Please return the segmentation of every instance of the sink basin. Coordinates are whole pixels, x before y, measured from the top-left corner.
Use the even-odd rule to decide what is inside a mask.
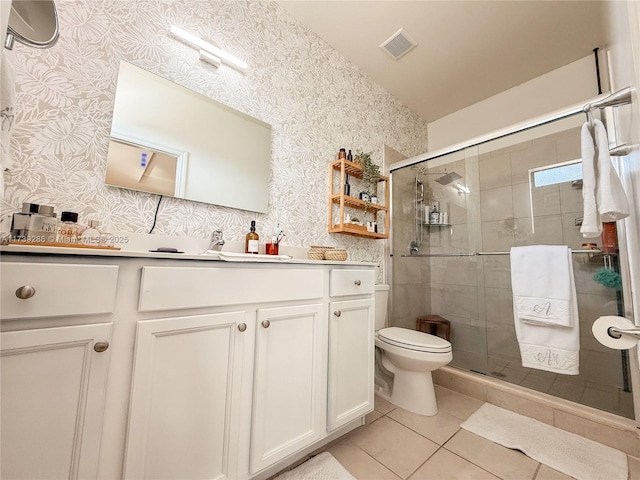
[[[218,257],[220,260],[240,262],[257,262],[272,261],[290,261],[293,257],[286,255],[277,255],[255,254],[244,253],[226,252],[214,252],[218,253]]]

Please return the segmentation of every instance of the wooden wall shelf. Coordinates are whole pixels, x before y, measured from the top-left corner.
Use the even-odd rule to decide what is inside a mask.
[[[351,178],[362,179],[362,169],[357,163],[341,159],[331,163],[329,170],[329,181],[328,232],[345,234],[349,235],[375,239],[388,239],[389,225],[389,198],[388,177],[381,175],[378,184],[378,203],[366,202],[353,196],[345,195],[344,188],[347,173]],[[351,209],[356,211],[358,215],[363,217],[362,221],[373,221],[377,223],[378,232],[369,232],[365,226],[345,222],[346,209]]]

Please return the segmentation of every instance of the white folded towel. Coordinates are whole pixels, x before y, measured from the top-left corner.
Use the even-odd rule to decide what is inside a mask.
[[[581,132],[581,141],[583,180],[583,203],[584,207],[583,222],[580,230],[584,238],[591,238],[600,236],[602,232],[602,222],[617,221],[629,216],[629,205],[621,182],[613,166],[609,153],[608,137],[603,123],[597,119],[593,119],[591,126],[587,121],[583,126]]]
[[[602,122],[596,119],[594,121],[594,135],[597,153],[596,199],[598,207],[598,212],[603,222],[614,222],[620,220],[629,216],[629,204],[620,179],[613,166],[609,153],[609,147],[607,134],[604,126]]]
[[[514,247],[510,251],[515,329],[521,353],[522,366],[573,375],[578,375],[579,359],[579,322],[572,262],[570,249],[565,246],[540,246]]]

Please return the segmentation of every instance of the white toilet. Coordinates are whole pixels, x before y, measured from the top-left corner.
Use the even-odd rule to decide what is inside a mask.
[[[378,394],[400,408],[422,415],[431,416],[437,414],[437,407],[431,371],[451,362],[453,358],[451,343],[434,335],[404,328],[394,327],[385,328],[387,312],[389,285],[376,285],[376,332],[375,336],[376,356],[376,389]]]

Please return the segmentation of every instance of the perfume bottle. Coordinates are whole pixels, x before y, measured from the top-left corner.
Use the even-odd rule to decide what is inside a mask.
[[[38,213],[32,213],[30,218],[29,225],[28,241],[35,243],[51,243],[56,241],[57,233],[58,221],[54,213],[54,207],[45,205],[40,205],[38,209]]]
[[[25,202],[22,206],[22,212],[14,213],[12,218],[11,233],[11,238],[29,242],[29,229],[31,221],[31,216],[38,213],[39,205],[34,203],[29,203]]]
[[[256,232],[255,221],[251,220],[250,232],[246,236],[245,249],[245,253],[258,254],[259,248],[259,236]]]
[[[96,220],[89,220],[87,228],[81,233],[80,238],[80,242],[83,244],[96,246],[100,245],[102,237],[102,233],[99,229],[99,222]]]
[[[57,235],[57,242],[72,244],[78,243],[78,237],[79,227],[77,223],[78,218],[78,214],[74,212],[63,211],[61,214],[60,223],[58,224]]]

